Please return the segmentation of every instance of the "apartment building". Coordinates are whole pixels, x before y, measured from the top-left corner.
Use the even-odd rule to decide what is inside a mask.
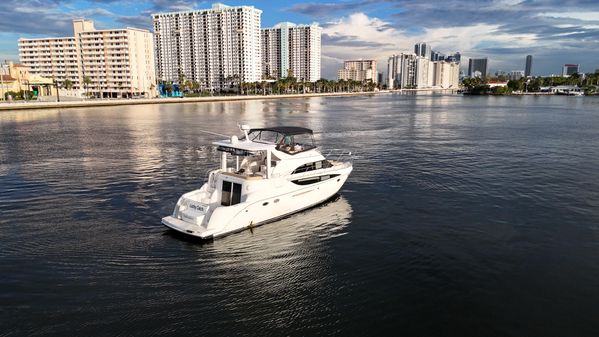
[[[30,73],[45,77],[52,78],[57,81],[59,85],[63,84],[66,79],[70,80],[74,87],[80,87],[82,79],[78,70],[80,62],[74,37],[51,37],[47,38],[26,39],[22,38],[18,40],[20,62],[28,67]]]
[[[438,88],[446,89],[455,88],[457,89],[459,85],[459,64],[455,62],[437,61],[432,64],[433,79],[432,86]]]
[[[264,28],[261,30],[262,60],[263,79],[275,79],[287,77],[290,73],[296,78],[301,81],[308,81],[313,82],[319,80],[321,75],[321,40],[322,28],[315,24],[307,25],[298,25],[288,22],[284,22],[278,24],[271,28]]]
[[[156,80],[154,66],[154,55],[152,35],[149,31],[133,28],[96,30],[92,21],[79,19],[73,21],[74,37],[29,39],[19,39],[19,50],[21,63],[29,67],[32,74],[51,78],[57,81],[59,85],[64,86],[66,80],[70,81],[73,87],[90,95],[101,98],[111,98],[141,96],[154,97]]]
[[[455,62],[450,62],[442,60],[438,61],[432,61],[428,58],[419,56],[415,54],[402,54],[391,56],[388,60],[388,80],[387,84],[389,89],[416,88],[441,88],[445,89],[452,88],[457,88],[459,84],[459,64]]]
[[[178,83],[185,80],[191,80],[199,82],[203,90],[213,90],[224,89],[240,82],[255,82],[261,80],[262,76],[261,44],[260,27],[262,11],[252,6],[228,6],[221,4],[213,4],[212,9],[178,12],[152,14],[155,36],[156,64],[156,72],[159,79]]]
[[[388,60],[388,80],[387,85],[389,89],[415,88],[417,84],[417,54],[401,53],[398,55],[392,55]]]
[[[350,60],[348,61],[344,61],[344,67],[338,70],[338,79],[360,81],[367,81],[369,80],[376,84],[378,82],[378,78],[377,65],[375,60]]]

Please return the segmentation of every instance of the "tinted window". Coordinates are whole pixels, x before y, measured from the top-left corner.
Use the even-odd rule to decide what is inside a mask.
[[[339,176],[338,174],[335,174],[331,175],[326,175],[306,178],[293,180],[292,182],[298,185],[308,185],[323,181]]]
[[[242,184],[233,183],[233,191],[232,196],[231,205],[234,205],[240,203],[241,199]]]
[[[231,203],[231,191],[232,183],[228,181],[223,181],[222,188],[222,192],[221,205],[225,206],[229,206]]]
[[[232,183],[228,181],[223,181],[222,190],[221,205],[226,206],[234,205],[240,203],[241,201],[242,188],[242,184]]]
[[[328,160],[324,160],[322,161],[321,161],[305,164],[295,169],[292,173],[293,174],[305,172],[319,169],[332,167],[332,165]]]

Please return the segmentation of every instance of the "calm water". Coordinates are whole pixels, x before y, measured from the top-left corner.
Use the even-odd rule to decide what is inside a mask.
[[[0,113],[0,336],[183,335],[294,335],[509,336],[599,336],[599,97],[464,97],[445,95],[392,95],[375,96],[75,109]],[[337,200],[277,222],[206,244],[184,239],[161,226],[160,217],[170,214],[179,195],[201,185],[208,170],[218,165],[218,153],[208,144],[215,139],[198,130],[235,134],[240,120],[253,126],[296,125],[317,130],[317,140],[325,149],[357,150],[354,170]]]

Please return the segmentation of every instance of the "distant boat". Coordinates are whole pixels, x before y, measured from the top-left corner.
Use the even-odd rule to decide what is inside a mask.
[[[576,96],[584,96],[584,92],[578,91],[556,91],[555,94],[556,95]]]
[[[267,223],[319,204],[329,199],[339,191],[353,169],[351,152],[338,152],[334,158],[325,158],[314,144],[312,130],[304,128],[289,126],[251,129],[248,125],[242,125],[244,136],[240,139],[236,136],[213,143],[221,153],[221,167],[209,173],[208,180],[200,189],[189,192],[180,197],[172,215],[163,218],[162,223],[166,226],[182,233],[205,239],[212,239]],[[227,167],[227,154],[235,156],[235,167]]]

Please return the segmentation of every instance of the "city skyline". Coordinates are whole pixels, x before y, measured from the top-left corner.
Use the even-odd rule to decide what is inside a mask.
[[[557,2],[489,1],[476,7],[460,0],[440,4],[430,1],[411,2],[370,0],[360,1],[331,1],[320,3],[293,0],[275,5],[267,1],[223,1],[228,5],[250,5],[262,10],[262,27],[271,27],[282,20],[305,24],[316,22],[322,27],[322,77],[333,79],[345,59],[374,59],[383,65],[391,54],[412,51],[415,43],[425,42],[434,49],[449,53],[460,52],[463,59],[488,57],[488,72],[524,70],[526,55],[534,55],[533,75],[560,74],[564,64],[580,64],[581,72],[592,72],[599,67],[592,51],[599,48],[599,5],[589,1],[570,2],[567,7]],[[151,13],[209,8],[214,2],[207,1],[197,2],[155,0],[142,3],[130,1],[80,1],[68,0],[45,2],[34,0],[19,1],[7,0],[0,3],[0,10],[6,14],[0,25],[0,59],[18,60],[18,38],[54,37],[68,36],[73,17],[93,19],[99,29],[127,26],[152,30]],[[466,67],[462,61],[462,71]]]

